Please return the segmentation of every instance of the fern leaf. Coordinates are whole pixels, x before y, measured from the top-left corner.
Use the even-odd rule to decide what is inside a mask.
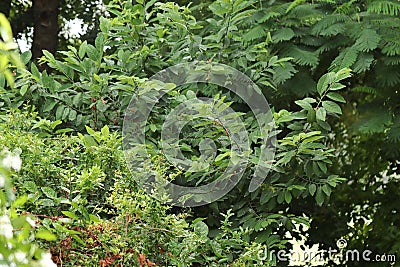
[[[387,1],[375,0],[373,1],[369,1],[367,8],[367,11],[371,13],[385,14],[386,15],[396,16],[399,14],[400,8],[400,3],[397,1]]]
[[[351,91],[355,92],[364,93],[376,96],[379,95],[379,91],[375,88],[366,86],[357,86],[351,89]]]
[[[266,34],[262,26],[260,25],[257,26],[253,28],[245,34],[244,35],[243,37],[244,41],[248,42],[262,37],[266,35]]]
[[[389,56],[391,56],[400,55],[400,40],[398,39],[393,39],[395,38],[389,40],[385,40],[382,50],[383,53]],[[400,39],[400,36],[399,37]]]
[[[323,45],[318,48],[316,52],[319,54],[335,49],[339,48],[337,47],[345,46],[347,45],[349,40],[341,36],[338,36],[334,37],[329,39],[331,40],[328,40],[324,41]]]
[[[291,16],[296,18],[302,20],[307,23],[310,23],[310,19],[314,20],[324,15],[326,15],[319,9],[319,5],[315,4],[308,4],[304,5],[299,5],[295,7],[291,10]]]
[[[297,72],[290,80],[289,80],[284,84],[284,88],[292,92],[298,96],[299,98],[303,98],[310,95],[314,94],[316,91],[316,83],[311,76],[312,75],[304,70]]]
[[[374,60],[374,56],[371,54],[360,53],[358,56],[357,60],[354,64],[352,68],[354,72],[359,73],[365,72],[365,71],[369,70],[371,65]]]
[[[389,142],[394,143],[400,143],[400,118],[398,118],[394,121],[393,125],[390,128],[387,133],[388,139]]]
[[[336,8],[335,13],[343,14],[347,15],[348,14],[352,11],[354,6],[353,5],[354,2],[357,2],[357,0],[351,0],[344,3]]]
[[[285,62],[285,63],[276,67],[274,67],[273,79],[273,83],[277,85],[278,85],[282,84],[293,76],[297,71],[290,62]]]
[[[289,45],[284,49],[285,55],[287,57],[294,57],[293,61],[298,64],[304,66],[316,67],[319,63],[319,59],[317,53],[314,51],[310,51],[303,49],[302,49],[297,46],[293,45]]]
[[[375,30],[371,29],[364,29],[361,33],[355,44],[355,48],[359,50],[360,51],[367,52],[376,49],[378,46],[379,42],[381,38],[380,36]]]
[[[340,70],[339,69],[351,67],[355,62],[357,59],[358,54],[358,50],[356,49],[352,46],[345,49],[340,52],[338,56],[334,59],[329,68],[330,71]]]
[[[280,12],[272,11],[269,9],[266,11],[262,10],[262,11],[255,13],[254,17],[255,16],[258,23],[262,23],[267,21],[273,18],[275,18],[281,16]]]
[[[306,0],[296,0],[294,1],[293,1],[287,9],[285,13],[288,13],[293,9],[298,6],[306,2]]]
[[[400,56],[389,56],[387,57],[382,57],[382,61],[386,64],[385,65],[395,66],[393,65],[400,65]]]
[[[340,22],[345,22],[349,20],[348,16],[341,14],[335,14],[324,17],[316,23],[312,29],[311,33],[314,35],[318,35],[327,36],[334,35],[338,33],[343,32],[344,28],[344,24],[342,23],[337,23]]]
[[[300,38],[299,41],[300,43],[308,46],[319,47],[323,46],[329,40],[324,40],[324,38],[316,37],[308,35],[305,36]]]
[[[369,106],[364,108],[369,111],[363,114],[362,113],[362,118],[353,125],[353,129],[365,134],[382,133],[386,130],[387,126],[391,124],[392,120],[392,116],[387,109],[377,109],[372,105],[367,105]]]
[[[375,71],[376,79],[381,86],[386,87],[391,87],[396,86],[400,84],[400,69],[385,65],[382,62],[381,64],[377,64],[374,69]]]
[[[273,34],[272,39],[274,43],[278,43],[278,42],[291,40],[295,35],[294,31],[290,28],[282,28],[278,30]]]

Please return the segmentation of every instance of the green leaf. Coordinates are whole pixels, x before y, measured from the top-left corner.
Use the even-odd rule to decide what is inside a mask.
[[[318,187],[316,191],[316,195],[315,197],[316,201],[319,206],[323,206],[322,205],[325,199],[324,195],[321,188],[322,187]]]
[[[346,103],[346,101],[340,94],[333,92],[331,92],[327,94],[327,97],[335,101],[343,103]]]
[[[200,236],[203,237],[207,237],[209,230],[208,225],[201,221],[199,221],[194,224],[194,232]]]
[[[314,196],[314,195],[316,191],[316,185],[314,184],[310,184],[308,187],[310,195],[313,196]]]
[[[75,107],[78,107],[80,102],[81,102],[82,96],[83,96],[81,92],[79,93],[78,93],[73,97],[73,101],[72,102]]]
[[[47,100],[46,100],[44,105],[43,108],[43,112],[48,112],[52,110],[55,106],[57,103],[55,99],[51,98]],[[57,116],[57,111],[56,113],[56,118]],[[58,112],[58,109],[57,110]]]
[[[109,136],[110,130],[109,132],[109,128],[106,124],[101,130],[101,133],[103,137],[108,138]]]
[[[292,159],[296,152],[296,150],[292,150],[287,152],[286,152],[282,158],[277,162],[278,166],[279,164],[284,165],[285,165],[290,162],[291,158]]]
[[[61,211],[61,213],[62,213],[68,217],[72,219],[79,219],[79,217],[74,213],[67,211]]]
[[[65,120],[67,119],[70,112],[70,108],[66,107],[63,111],[62,118],[60,119]]]
[[[323,121],[327,120],[326,119],[326,109],[324,107],[320,107],[320,109],[319,107],[316,113],[316,119]]]
[[[310,98],[306,98],[304,99],[295,101],[295,103],[301,107],[306,110],[311,110],[313,109],[311,103],[315,103],[317,101],[314,99]]]
[[[290,204],[291,200],[292,200],[292,196],[290,191],[286,191],[285,193],[285,197],[284,195],[286,203]]]
[[[27,190],[32,193],[36,193],[38,191],[38,187],[36,185],[33,181],[25,181],[23,185],[23,187]]]
[[[330,195],[332,191],[330,187],[328,187],[330,186],[326,184],[322,186],[322,190],[327,196],[331,196]]]
[[[38,69],[34,63],[31,63],[31,72],[35,79],[36,76],[37,79],[35,80],[39,80],[41,76],[40,77],[40,73]]]
[[[331,131],[331,126],[325,121],[317,120],[317,124],[323,129],[329,131]]]
[[[32,57],[32,55],[31,51],[27,50],[29,51],[26,51],[21,54],[21,58],[23,62],[23,64],[26,64],[24,65],[28,64]]]
[[[55,235],[48,230],[42,230],[38,231],[35,235],[36,238],[45,239],[43,240],[50,241],[55,241],[57,239],[56,235]]]
[[[25,85],[21,87],[20,92],[21,96],[24,96],[26,93],[29,87],[27,86],[29,85]]]
[[[338,114],[342,114],[342,112],[340,106],[334,102],[330,101],[324,101],[323,100],[322,105],[326,110],[326,111]]]
[[[335,78],[336,76],[334,72],[330,72],[325,74],[319,79],[319,80],[317,84],[317,91],[321,97],[323,93],[328,89],[329,85],[335,81]]]
[[[313,109],[309,109],[307,113],[307,121],[311,123],[311,122],[315,122],[316,118],[316,111]]]
[[[64,110],[65,106],[60,105],[59,107],[58,105],[58,107],[55,114],[56,114],[56,119],[58,120],[62,119],[62,117]]]
[[[108,106],[109,105],[107,105],[100,100],[99,99],[96,103],[96,108],[101,112],[105,112],[107,110]]]
[[[77,113],[76,111],[71,109],[69,113],[68,120],[70,121],[74,121],[76,119]]]
[[[216,162],[220,161],[224,158],[230,156],[230,151],[223,153],[218,155],[215,159],[214,161]]]
[[[86,52],[87,45],[87,41],[84,41],[80,46],[79,48],[78,55],[80,59],[84,59],[83,58]]]
[[[326,174],[327,172],[327,168],[326,163],[321,161],[317,161],[317,163],[322,172]]]
[[[41,187],[42,192],[49,198],[51,199],[55,199],[57,198],[57,194],[54,189],[53,189],[49,187]]]
[[[103,51],[104,48],[105,38],[104,34],[100,33],[99,33],[96,38],[95,41],[95,46],[99,51]]]
[[[88,126],[85,126],[86,130],[89,135],[93,135],[92,136],[96,134],[96,132]]]

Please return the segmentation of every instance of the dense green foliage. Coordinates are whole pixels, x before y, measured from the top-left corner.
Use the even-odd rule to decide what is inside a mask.
[[[44,240],[35,242],[43,248],[49,248],[56,263],[69,266],[287,266],[287,262],[277,262],[276,258],[260,259],[260,251],[292,248],[287,235],[308,236],[299,226],[309,226],[310,243],[320,243],[322,248],[335,247],[338,239],[344,237],[350,249],[370,249],[376,254],[395,254],[399,252],[398,200],[399,134],[400,30],[398,1],[281,1],[221,0],[193,4],[151,1],[115,1],[108,6],[109,17],[99,18],[100,31],[93,44],[83,42],[55,56],[47,52],[42,60],[52,69],[51,74],[39,71],[27,52],[21,55],[25,68],[18,63],[15,80],[8,68],[0,78],[0,147],[19,152],[23,163],[20,172],[12,174],[16,194],[25,200],[14,213],[36,217],[36,229],[26,230],[27,235],[34,232]],[[264,142],[253,113],[242,99],[227,90],[208,83],[174,87],[152,111],[146,130],[150,160],[147,166],[161,176],[180,184],[192,186],[213,181],[222,174],[232,158],[229,142],[231,133],[215,120],[196,118],[180,132],[180,148],[188,158],[200,158],[201,139],[209,138],[215,142],[218,155],[208,169],[198,172],[184,172],[167,161],[160,142],[163,122],[172,109],[188,100],[204,96],[211,97],[214,104],[235,110],[248,131],[251,154],[243,177],[237,186],[221,199],[208,205],[189,209],[172,208],[147,195],[140,187],[141,173],[129,173],[122,148],[121,131],[125,112],[132,97],[151,89],[145,81],[159,71],[175,64],[196,61],[224,63],[248,75],[258,86],[271,104],[275,123],[276,149],[275,160],[267,163],[270,171],[265,181],[253,193],[248,190]],[[228,70],[209,67],[211,76],[228,75]],[[1,56],[5,58],[4,66],[9,66],[10,51],[0,46]],[[364,264],[350,261],[340,266],[360,266]],[[321,263],[326,266],[335,266],[333,261]]]

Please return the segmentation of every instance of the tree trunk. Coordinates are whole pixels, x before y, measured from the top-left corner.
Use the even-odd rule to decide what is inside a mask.
[[[46,50],[53,54],[55,54],[57,48],[59,27],[58,24],[58,16],[59,12],[60,0],[33,0],[34,31],[32,49],[31,48],[33,60],[36,60],[43,56],[43,50]],[[48,69],[47,65],[41,65],[40,68],[41,70]]]
[[[1,0],[0,3],[0,13],[2,13],[8,18],[10,13],[11,5],[11,0]]]

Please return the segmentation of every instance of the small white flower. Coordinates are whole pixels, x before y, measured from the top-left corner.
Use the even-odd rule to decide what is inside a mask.
[[[11,239],[13,236],[13,228],[10,221],[9,217],[5,215],[1,216],[0,217],[0,235],[4,236],[7,239]]]
[[[42,253],[41,256],[41,258],[39,262],[38,261],[39,265],[39,266],[46,267],[57,267],[57,265],[53,262],[51,258],[51,254],[49,253]]]
[[[12,261],[23,264],[27,264],[28,262],[28,260],[26,256],[26,253],[21,251],[18,251],[13,254],[12,253],[9,257],[9,260]]]
[[[3,160],[2,162],[3,166],[10,169],[11,168],[15,170],[15,171],[19,171],[21,168],[22,162],[21,158],[17,155],[14,155],[8,154]]]

